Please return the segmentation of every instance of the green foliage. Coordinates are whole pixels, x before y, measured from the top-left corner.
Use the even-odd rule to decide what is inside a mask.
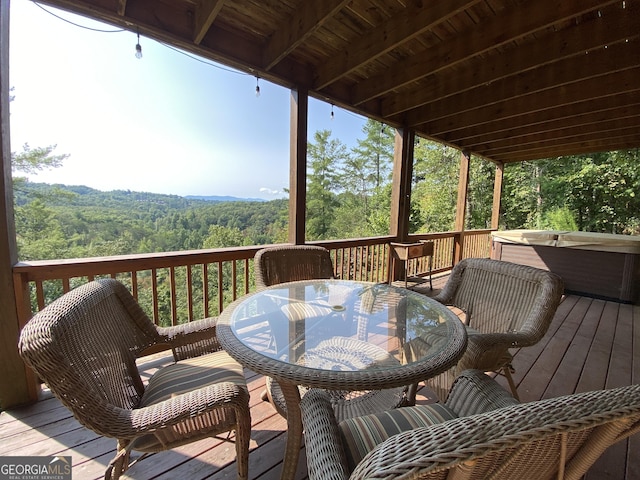
[[[572,213],[567,207],[559,207],[548,211],[545,213],[541,227],[541,229],[575,231],[579,229]]]
[[[466,215],[465,228],[469,230],[476,229],[485,229],[490,228],[493,202],[493,190],[495,175],[495,165],[483,159],[472,157],[470,164],[469,186],[468,189]]]
[[[46,169],[59,167],[69,155],[53,155],[56,146],[40,147],[32,148],[27,144],[23,144],[23,152],[13,153],[11,160],[12,172],[33,173]]]
[[[210,202],[202,200],[189,200],[178,196],[126,191],[103,192],[86,187],[41,184],[25,182],[15,198],[16,224],[20,260],[37,259],[76,258],[124,254],[161,252],[205,248],[223,239],[223,233],[212,228],[228,229],[235,234],[226,238],[221,246],[232,246],[281,242],[286,237],[288,204],[286,199],[263,202]]]
[[[506,165],[502,199],[502,227],[507,229],[520,228],[545,228],[552,224],[574,225],[576,230],[596,232],[637,234],[640,221],[640,149],[636,149],[552,159],[535,162],[526,162]]]
[[[413,181],[411,201],[413,227],[410,231],[422,233],[454,230],[459,171],[459,163],[460,153],[455,149],[420,138],[414,148],[414,160]]]
[[[21,153],[11,155],[14,175],[15,215],[20,260],[63,259],[281,243],[288,240],[288,199],[266,202],[218,202],[125,190],[102,192],[87,187],[30,183],[18,174],[58,167],[67,155],[54,155],[55,146],[35,149],[25,145]],[[632,150],[505,165],[500,228],[535,228],[640,234],[640,152]],[[350,151],[327,130],[317,132],[308,146],[306,234],[308,240],[339,239],[388,235],[390,225],[391,181],[394,135],[392,130],[370,120],[363,128],[364,138]],[[460,151],[418,138],[415,144],[409,227],[411,234],[447,231],[454,229],[460,161]],[[210,305],[217,305],[217,292],[223,292],[225,304],[242,292],[233,292],[231,263],[209,265],[206,278],[203,270],[180,267],[156,271],[160,324],[167,325],[172,315],[171,290],[175,288],[178,317],[183,319],[190,310],[198,318],[206,314],[203,298],[188,299],[187,280],[200,292],[207,277]],[[467,229],[487,229],[491,218],[495,165],[472,157],[465,223]],[[139,302],[149,315],[153,314],[150,272],[138,272]],[[48,282],[44,293],[46,301],[58,297],[62,290],[61,282]],[[241,277],[236,285],[245,285]]]

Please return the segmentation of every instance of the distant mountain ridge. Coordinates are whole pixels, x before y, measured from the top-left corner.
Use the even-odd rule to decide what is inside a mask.
[[[213,202],[226,202],[231,201],[254,202],[266,202],[267,200],[259,198],[243,198],[231,196],[219,196],[211,195],[213,196],[199,195],[188,195],[183,197],[190,200],[201,200]]]
[[[32,191],[43,192],[53,190],[64,190],[78,195],[86,201],[98,203],[106,198],[110,200],[135,201],[167,202],[178,208],[187,206],[184,202],[190,203],[193,202],[209,202],[213,203],[230,202],[268,202],[269,200],[258,198],[245,198],[232,196],[202,195],[188,195],[184,196],[172,194],[167,194],[117,189],[109,191],[100,190],[82,185],[48,184],[49,183],[26,182],[25,186]],[[25,201],[21,192],[17,192],[17,203],[21,205]],[[66,197],[64,201],[70,201]]]

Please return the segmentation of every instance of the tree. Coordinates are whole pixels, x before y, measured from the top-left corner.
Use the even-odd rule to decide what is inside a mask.
[[[640,218],[640,195],[640,168],[637,164],[640,160],[640,149],[604,153],[587,156],[581,163],[581,167],[572,173],[568,178],[570,187],[568,200],[570,208],[577,213],[577,223],[580,230],[597,232],[620,233],[629,232],[630,227],[637,226]]]
[[[345,145],[338,140],[330,139],[331,133],[328,129],[314,133],[315,143],[308,143],[307,201],[306,210],[307,215],[306,236],[308,240],[319,240],[332,238],[336,231],[332,228],[336,213],[336,209],[339,205],[337,194],[341,184],[339,180],[341,164],[347,159],[348,154]]]
[[[382,123],[369,119],[362,130],[365,135],[364,139],[358,140],[358,146],[352,149],[351,153],[344,161],[340,181],[344,192],[340,197],[341,206],[336,214],[337,231],[342,232],[341,237],[358,237],[382,234],[388,234],[388,229],[390,213],[390,204],[387,193],[387,187],[390,183],[390,176],[394,150],[394,129],[386,128]],[[380,232],[382,221],[386,216],[386,230]]]
[[[413,229],[411,231],[426,233],[452,230],[454,226],[459,172],[459,152],[452,148],[418,137],[414,150],[413,184],[411,201]]]
[[[465,229],[483,229],[490,228],[493,200],[493,189],[495,174],[495,164],[477,157],[471,157],[470,170],[465,225]]]
[[[583,231],[638,234],[640,223],[640,199],[638,193],[640,189],[640,149],[627,150],[511,164],[506,165],[502,203],[501,226],[506,229],[523,228],[548,228],[552,225],[563,225]]]

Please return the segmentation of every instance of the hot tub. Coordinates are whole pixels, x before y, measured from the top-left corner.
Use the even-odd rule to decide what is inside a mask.
[[[640,236],[636,236],[581,232],[538,230],[512,230],[492,232],[492,258],[528,265],[553,271],[563,278],[566,292],[629,303],[640,304]]]

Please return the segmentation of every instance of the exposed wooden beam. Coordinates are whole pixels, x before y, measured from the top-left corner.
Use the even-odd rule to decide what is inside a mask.
[[[517,117],[538,111],[551,110],[561,105],[567,106],[588,100],[592,101],[602,98],[609,97],[635,91],[640,87],[637,80],[640,76],[640,66],[624,71],[624,79],[620,73],[592,78],[573,84],[569,87],[563,86],[547,90],[543,97],[533,95],[523,96],[507,101],[500,102],[468,112],[464,115],[452,116],[431,122],[425,123],[421,129],[433,135],[440,135],[460,129],[472,124],[477,125],[491,123],[501,119],[515,119],[514,124],[518,124]],[[554,117],[548,116],[549,121]]]
[[[563,147],[558,147],[542,154],[529,152],[515,152],[511,154],[498,156],[493,160],[509,163],[525,161],[529,161],[573,155],[587,154],[597,152],[603,152],[630,149],[637,149],[640,142],[639,135],[634,138],[626,138],[613,142],[608,139],[595,141],[587,141],[578,146],[574,145]]]
[[[308,112],[308,91],[292,90],[290,102],[290,169],[289,192],[289,242],[295,244],[305,244],[306,214],[306,196],[307,144]]]
[[[124,16],[126,11],[127,0],[118,0],[117,14],[121,16]]]
[[[322,2],[316,1],[310,1],[302,2],[299,9],[295,12],[292,18],[287,19],[286,23],[277,28],[264,49],[263,58],[264,69],[269,70],[319,29],[351,0],[323,0]]]
[[[582,90],[577,83],[630,69],[636,66],[638,62],[639,36],[632,41],[618,43],[609,47],[572,57],[565,60],[528,71],[515,77],[508,77],[487,85],[483,85],[448,98],[436,101],[406,113],[402,118],[408,125],[416,125],[450,116],[456,116],[468,111],[526,97],[530,98],[537,92],[565,87],[575,89],[585,97],[592,96],[592,90]]]
[[[489,143],[480,143],[473,146],[474,150],[482,151],[486,155],[490,157],[511,151],[515,148],[521,150],[534,149],[538,147],[568,143],[572,143],[575,138],[591,139],[611,137],[613,135],[626,135],[640,131],[640,114],[636,111],[633,116],[604,120],[587,124],[583,124],[542,133],[537,133],[519,137],[505,137],[503,140]]]
[[[200,43],[210,28],[219,12],[222,8],[224,4],[224,0],[201,0],[196,4],[195,13],[194,31],[193,40],[195,44],[200,44]]]
[[[408,2],[407,7],[397,15],[389,19],[381,25],[371,29],[367,35],[359,37],[353,41],[348,49],[344,49],[338,56],[333,56],[318,68],[314,89],[319,90],[352,72],[364,64],[370,62],[394,49],[399,45],[431,28],[435,25],[445,21],[466,8],[478,2],[478,0],[449,0],[445,2]]]
[[[455,219],[454,230],[458,232],[464,232],[465,228],[466,212],[470,170],[471,154],[466,151],[462,151],[460,157],[459,178],[457,202]],[[454,265],[458,263],[462,258],[464,238],[464,233],[461,234],[454,247]]]
[[[516,151],[521,152],[526,156],[533,156],[537,158],[546,158],[550,156],[556,156],[555,152],[559,149],[564,149],[573,147],[580,148],[584,145],[593,145],[602,142],[608,141],[615,144],[628,144],[632,139],[640,140],[640,133],[636,127],[629,127],[631,128],[618,130],[614,132],[600,132],[589,135],[578,135],[560,140],[552,139],[524,149],[517,148],[495,153],[489,157],[495,159],[504,158],[507,154],[512,158],[520,158],[510,152]]]
[[[0,375],[0,407],[4,410],[11,407],[36,400],[37,395],[35,374],[27,368],[19,355],[17,347],[21,326],[19,322],[12,269],[17,260],[16,234],[14,221],[10,137],[9,96],[10,92],[9,57],[9,0],[0,0],[0,363],[2,367],[2,375]]]
[[[640,30],[640,4],[634,3],[623,9],[616,5],[610,6],[602,16],[597,16],[559,34],[553,31],[520,44],[509,47],[499,53],[472,60],[463,70],[452,72],[445,70],[429,75],[418,86],[405,90],[402,95],[393,96],[381,102],[382,115],[391,116],[426,104],[436,100],[443,100],[449,97],[474,88],[478,85],[488,84],[579,55],[583,55],[587,52],[638,37]]]
[[[502,190],[504,173],[504,164],[499,161],[496,165],[496,169],[494,179],[494,188],[492,206],[491,229],[499,229],[499,224],[501,201]]]
[[[518,5],[482,22],[481,28],[468,30],[469,32],[458,37],[444,41],[440,45],[415,54],[399,62],[383,74],[359,82],[354,86],[353,103],[358,105],[366,101],[412,83],[427,76],[459,64],[475,56],[483,54],[498,47],[522,38],[533,33],[550,27],[564,20],[573,18],[581,14],[616,2],[616,0],[584,0],[579,3],[579,9],[574,2],[559,2],[553,10],[542,4],[530,4],[530,9]]]
[[[409,129],[396,129],[394,149],[393,180],[392,184],[391,207],[390,234],[395,237],[400,241],[405,241],[409,232],[409,225],[408,221],[410,208],[410,198],[413,163],[415,132]],[[390,271],[390,276],[394,273]]]
[[[490,128],[485,125],[471,125],[465,128],[453,131],[443,136],[443,139],[452,144],[465,145],[475,145],[485,142],[495,141],[505,138],[527,135],[532,132],[547,131],[564,128],[567,124],[574,125],[587,124],[604,120],[608,118],[624,118],[639,111],[640,105],[640,89],[628,93],[575,103],[568,108],[562,105],[548,110],[538,111],[522,115],[515,122],[513,118],[499,119],[491,123]]]

